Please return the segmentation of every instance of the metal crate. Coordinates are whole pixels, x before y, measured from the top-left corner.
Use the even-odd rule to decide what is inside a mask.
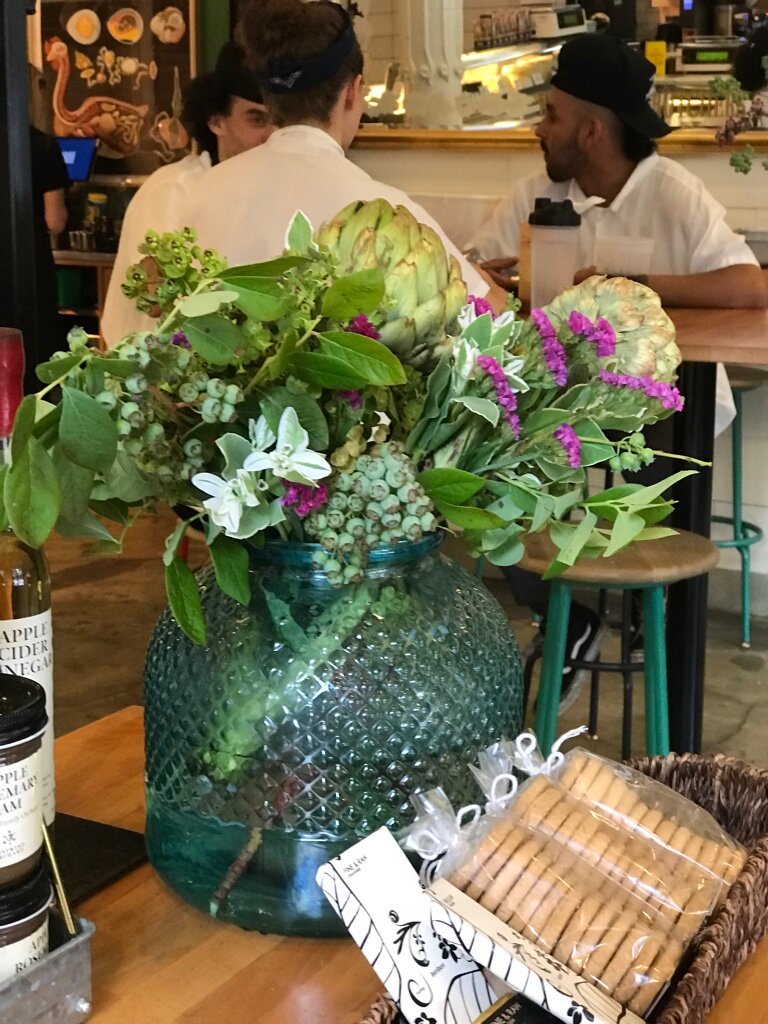
[[[50,929],[52,952],[18,976],[0,984],[0,1023],[11,1024],[81,1024],[90,1017],[92,993],[91,982],[91,940],[96,928],[86,919],[77,918],[78,934],[69,938],[53,910],[50,919]]]

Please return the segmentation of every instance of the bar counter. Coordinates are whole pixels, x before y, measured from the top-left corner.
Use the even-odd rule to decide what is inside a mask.
[[[93,944],[94,1004],[92,1024],[358,1024],[382,987],[372,969],[351,940],[294,939],[248,932],[213,920],[186,906],[162,885],[150,865],[143,865],[81,904],[76,913],[93,921],[97,929]],[[60,738],[56,743],[57,799],[61,812],[136,830],[143,829],[143,738],[142,709],[133,706]],[[768,938],[737,975],[707,1024],[768,1024]]]

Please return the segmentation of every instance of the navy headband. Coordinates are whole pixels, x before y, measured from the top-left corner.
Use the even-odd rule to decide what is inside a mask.
[[[338,39],[319,55],[303,62],[292,60],[278,62],[271,64],[267,75],[260,77],[259,81],[264,92],[283,94],[292,94],[306,91],[331,78],[341,67],[358,42],[352,25],[349,21]]]

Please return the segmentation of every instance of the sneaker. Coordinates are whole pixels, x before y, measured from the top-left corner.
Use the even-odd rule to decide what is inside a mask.
[[[573,668],[567,664],[568,660],[585,661],[593,660],[598,654],[608,631],[606,624],[596,612],[582,606],[577,606],[580,614],[571,616],[566,649],[566,665],[564,669],[559,708],[562,713],[574,703],[591,673],[588,668]]]

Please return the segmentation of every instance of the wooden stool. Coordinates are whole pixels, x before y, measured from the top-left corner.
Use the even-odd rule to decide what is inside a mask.
[[[741,587],[742,647],[747,648],[751,647],[750,622],[750,547],[764,538],[762,528],[743,519],[742,432],[742,398],[745,393],[768,383],[768,371],[757,367],[727,366],[727,371],[732,390],[736,414],[731,426],[732,468],[732,516],[712,516],[713,522],[731,526],[731,538],[713,541],[718,548],[732,548],[738,550],[741,560]]]
[[[664,611],[664,586],[706,573],[718,562],[718,549],[705,537],[679,530],[675,536],[638,542],[608,558],[582,559],[553,581],[547,614],[535,731],[543,754],[548,755],[555,738],[565,656],[572,587],[577,586],[599,589],[638,590],[642,592],[644,635],[644,666],[646,702],[646,751],[651,756],[669,754],[669,732]],[[545,534],[533,534],[525,537],[525,554],[519,565],[542,576],[557,551]],[[627,673],[637,670],[641,667],[630,662],[617,667],[579,661],[574,666]]]

